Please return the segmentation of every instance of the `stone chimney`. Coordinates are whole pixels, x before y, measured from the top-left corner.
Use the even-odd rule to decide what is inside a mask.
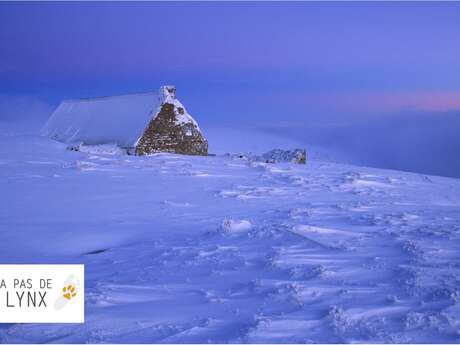
[[[176,87],[171,85],[165,85],[167,86],[162,86],[160,87],[159,98],[160,104],[167,103],[174,103],[173,101],[177,99],[176,96]]]

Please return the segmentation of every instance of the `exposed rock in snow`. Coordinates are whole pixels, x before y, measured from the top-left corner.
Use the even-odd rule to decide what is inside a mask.
[[[234,155],[230,155],[230,156],[254,162],[277,163],[284,163],[289,162],[299,164],[306,164],[306,150],[304,149],[284,150],[278,149],[274,149],[260,156],[250,153]]]
[[[239,220],[225,219],[222,224],[222,228],[224,232],[229,233],[242,233],[251,230],[252,226],[251,222],[250,222],[246,220]]]
[[[306,164],[306,150],[304,149],[284,150],[278,149],[274,149],[262,155],[262,159],[267,163],[271,163],[290,162],[300,164]]]

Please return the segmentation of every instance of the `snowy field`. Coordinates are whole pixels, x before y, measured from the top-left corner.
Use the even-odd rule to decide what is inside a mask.
[[[9,324],[0,326],[0,342],[53,342],[216,343],[393,342],[460,342],[460,180],[310,160],[306,165],[253,163],[224,156],[196,157],[162,154],[146,157],[127,156],[107,147],[80,152],[66,151],[66,145],[33,135],[2,127],[0,131],[0,244],[0,263],[84,263],[86,268],[86,323],[81,325]]]

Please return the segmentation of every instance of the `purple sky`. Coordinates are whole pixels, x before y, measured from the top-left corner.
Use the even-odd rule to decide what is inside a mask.
[[[300,106],[327,113],[364,112],[368,113],[404,110],[450,110],[460,108],[460,3],[240,3],[0,3],[0,92],[37,95],[55,102],[62,98],[138,91],[155,88],[162,83],[176,83],[182,95],[202,101],[195,93],[210,93],[219,107],[236,110],[235,103],[244,102],[249,95],[260,108],[267,101],[268,109],[261,109],[254,116],[279,108],[286,109],[286,102],[292,103],[293,108]],[[292,109],[293,116],[304,116],[298,110]]]
[[[442,114],[460,110],[460,3],[456,2],[288,2],[250,2],[156,3],[150,2],[128,3],[117,2],[21,3],[4,3],[0,5],[0,96],[24,96],[37,98],[54,106],[62,99],[155,90],[162,84],[176,84],[180,98],[195,116],[206,123],[227,123],[236,120],[249,124],[266,124],[273,127],[301,127],[346,125],[358,121],[371,121],[408,114]]]

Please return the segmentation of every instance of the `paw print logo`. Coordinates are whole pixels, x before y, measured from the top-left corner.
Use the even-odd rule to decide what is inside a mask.
[[[74,285],[70,284],[66,286],[64,286],[63,291],[63,297],[67,299],[67,300],[71,300],[72,298],[76,296],[77,293],[76,288]]]
[[[55,309],[59,310],[65,307],[68,303],[72,303],[71,300],[75,298],[77,295],[80,286],[80,282],[79,281],[76,277],[72,275],[67,278],[64,282],[62,290],[54,305]]]

